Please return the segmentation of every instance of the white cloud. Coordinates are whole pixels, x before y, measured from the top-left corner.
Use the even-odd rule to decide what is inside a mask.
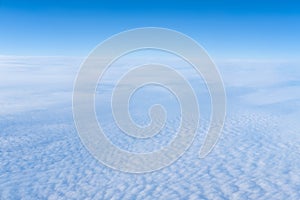
[[[271,65],[265,68],[257,66],[221,66],[221,73],[228,89],[228,100],[234,107],[229,106],[226,125],[221,139],[211,154],[204,159],[199,159],[198,155],[204,136],[204,131],[209,121],[202,121],[199,132],[191,148],[173,165],[156,172],[136,175],[118,172],[108,168],[95,160],[82,145],[76,132],[72,117],[72,112],[70,108],[64,110],[64,103],[71,105],[71,93],[75,76],[80,64],[78,60],[64,60],[44,58],[38,61],[33,58],[27,58],[21,61],[17,58],[0,58],[0,100],[1,104],[0,127],[0,199],[46,199],[68,199],[72,198],[83,199],[215,199],[299,199],[300,163],[299,155],[300,143],[298,119],[300,112],[296,112],[285,114],[276,114],[280,108],[271,104],[281,102],[299,100],[299,68],[284,66],[280,67]],[[134,141],[125,140],[116,137],[116,141],[124,147],[135,147]],[[252,105],[270,105],[269,110],[253,108]],[[118,134],[117,130],[108,122],[105,127]],[[287,104],[285,109],[299,109],[293,104]],[[171,121],[169,130],[173,131],[177,121]],[[151,142],[144,143],[145,148],[151,148]],[[237,92],[231,88],[238,88],[244,92]],[[35,108],[46,108],[42,113]],[[242,99],[245,104],[235,100]]]

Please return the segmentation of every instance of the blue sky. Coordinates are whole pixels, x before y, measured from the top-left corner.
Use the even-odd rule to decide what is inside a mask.
[[[295,1],[179,1],[132,1],[128,2],[108,1],[44,1],[30,0],[26,1],[6,0],[0,0],[0,55],[41,56],[86,56],[97,44],[113,34],[133,28],[149,26],[156,26],[174,29],[184,33],[197,40],[208,52],[214,59],[221,60],[234,59],[257,60],[299,60],[300,50],[300,4]]]
[[[0,163],[0,199],[163,199],[300,199],[300,126],[299,122],[300,110],[300,3],[289,1],[240,1],[240,2],[216,0],[191,2],[185,1],[127,1],[122,3],[114,1],[38,0],[0,0]],[[191,84],[198,98],[200,110],[200,119],[199,130],[192,145],[184,155],[172,165],[156,172],[136,175],[125,173],[110,169],[97,161],[82,144],[76,130],[72,112],[72,98],[75,79],[83,59],[99,43],[113,34],[129,29],[146,26],[156,26],[170,28],[185,33],[198,41],[208,52],[214,61],[221,61],[218,67],[226,88],[227,104],[226,122],[220,140],[210,155],[203,159],[198,157],[207,130],[210,124],[210,96],[203,81],[188,63],[183,60],[167,60],[162,52],[135,52],[116,61],[105,73],[95,93],[96,101],[95,105],[99,123],[107,133],[108,138],[117,146],[129,151],[148,152],[169,144],[181,122],[179,116],[180,108],[172,94],[150,86],[134,94],[130,110],[135,121],[142,125],[149,124],[148,107],[161,102],[168,114],[168,121],[162,133],[157,137],[141,141],[135,140],[121,132],[113,120],[111,112],[111,94],[119,79],[133,66],[157,62],[155,55],[162,56],[161,64],[169,65],[180,72]],[[144,61],[133,56],[152,55]],[[147,77],[155,76],[148,72]]]

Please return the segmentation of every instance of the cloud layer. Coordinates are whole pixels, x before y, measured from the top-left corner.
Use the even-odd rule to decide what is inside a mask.
[[[297,121],[300,115],[299,105],[299,68],[292,66],[276,66],[270,65],[264,68],[261,64],[248,64],[234,63],[219,66],[227,89],[228,101],[228,109],[226,123],[222,137],[211,154],[203,160],[198,157],[199,150],[204,140],[204,135],[209,123],[206,109],[199,110],[203,113],[200,129],[191,147],[175,164],[161,170],[144,174],[129,174],[116,171],[106,167],[93,158],[82,144],[77,134],[72,117],[71,99],[73,82],[80,63],[78,59],[65,60],[56,58],[40,60],[36,58],[16,59],[1,58],[1,77],[0,150],[0,199],[41,199],[45,198],[56,199],[214,199],[299,199],[300,165],[299,152],[300,148],[299,125]],[[171,116],[163,133],[154,140],[139,142],[123,137],[109,117],[105,121],[104,126],[106,130],[111,131],[110,140],[122,148],[133,151],[151,150],[167,144],[178,124],[178,118]],[[141,114],[144,100],[140,92],[134,101],[142,100],[140,105],[132,108],[136,120],[143,124],[149,122],[146,114]],[[190,72],[186,72],[193,86],[202,83]],[[164,103],[173,101],[163,92],[158,100]],[[169,110],[175,109],[176,102],[169,103]],[[205,86],[203,91],[197,93],[198,97],[205,94]],[[111,87],[106,87],[108,93]],[[153,141],[159,142],[153,146]]]

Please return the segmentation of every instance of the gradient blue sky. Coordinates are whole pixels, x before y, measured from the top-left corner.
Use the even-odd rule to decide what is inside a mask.
[[[85,56],[100,42],[113,34],[133,28],[149,26],[156,26],[174,29],[182,32],[196,39],[208,52],[215,59],[223,60],[232,59],[269,60],[300,60],[300,2],[294,1],[186,1],[131,1],[127,2],[111,1],[54,1],[47,0],[43,1],[33,0],[22,1],[10,0],[0,0],[0,55],[41,56]]]

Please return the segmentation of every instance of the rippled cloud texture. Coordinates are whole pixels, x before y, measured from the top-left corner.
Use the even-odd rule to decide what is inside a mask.
[[[93,158],[82,145],[75,129],[72,114],[72,96],[73,82],[83,58],[49,57],[8,57],[2,56],[0,62],[0,106],[0,199],[34,199],[38,198],[65,199],[189,199],[300,199],[300,193],[300,159],[299,155],[300,145],[300,126],[297,121],[300,115],[299,76],[300,72],[299,63],[281,63],[246,61],[229,61],[217,63],[225,83],[228,101],[227,117],[223,135],[213,151],[204,159],[198,159],[198,153],[204,138],[204,133],[209,121],[209,98],[203,81],[195,77],[187,64],[173,59],[169,60],[169,64],[174,64],[178,71],[184,74],[197,90],[201,115],[201,125],[191,148],[177,161],[171,166],[155,172],[136,175],[119,172],[106,167]],[[132,99],[134,104],[131,108],[133,119],[142,124],[146,124],[148,119],[144,107],[156,101],[166,105],[166,109],[171,112],[164,131],[153,140],[137,141],[123,135],[113,123],[107,102],[112,88],[114,77],[118,76],[125,61],[119,60],[105,78],[106,87],[97,89],[96,94],[97,117],[106,119],[104,128],[112,134],[107,136],[111,141],[122,148],[132,151],[151,151],[167,144],[178,124],[178,120],[176,108],[177,104],[173,96],[160,88],[150,87],[138,92]],[[137,64],[142,61],[136,60]]]

